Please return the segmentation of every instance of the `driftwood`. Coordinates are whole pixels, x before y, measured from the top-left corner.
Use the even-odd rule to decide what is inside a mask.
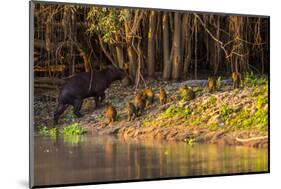
[[[238,142],[243,142],[241,143],[245,142],[249,142],[252,141],[261,140],[268,139],[268,136],[260,136],[258,137],[253,137],[244,139],[237,137],[236,138],[237,143]]]

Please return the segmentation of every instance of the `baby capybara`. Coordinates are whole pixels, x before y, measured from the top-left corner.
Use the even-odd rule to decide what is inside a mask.
[[[185,85],[186,86],[181,87],[179,93],[180,91],[180,94],[183,100],[188,100],[186,101],[193,100],[195,97],[195,93],[192,88]]]
[[[128,121],[134,120],[137,115],[137,112],[135,107],[133,103],[129,102],[128,101],[127,109],[128,117]]]
[[[241,74],[237,72],[232,72],[232,76],[233,86],[234,90],[235,88],[239,88],[241,85],[242,83],[243,85],[243,80]]]
[[[161,105],[166,104],[167,100],[167,95],[165,90],[163,90],[165,89],[161,87],[160,89],[159,96],[159,100]]]
[[[153,104],[154,98],[154,94],[152,89],[150,88],[146,88],[143,92],[143,96],[147,102],[146,105],[148,106]]]
[[[111,105],[113,104],[108,104],[105,111],[105,116],[107,120],[107,124],[114,123],[112,122],[116,121],[117,117],[117,113],[116,109]]]
[[[210,93],[215,91],[216,89],[216,81],[214,77],[208,77],[208,89]]]
[[[139,116],[140,116],[140,114],[144,111],[145,105],[145,100],[142,94],[143,93],[138,93],[134,98],[134,105],[136,109],[136,115]]]
[[[117,80],[121,80],[125,76],[125,72],[121,69],[111,66],[105,67],[100,71],[96,71],[90,72],[80,73],[73,77],[61,88],[58,99],[58,105],[56,110],[54,114],[54,124],[57,124],[60,116],[70,104],[74,107],[74,113],[77,117],[81,117],[82,115],[80,112],[81,107],[84,99],[90,97],[94,97],[98,107],[100,102],[105,98],[105,90],[109,87],[111,83]]]

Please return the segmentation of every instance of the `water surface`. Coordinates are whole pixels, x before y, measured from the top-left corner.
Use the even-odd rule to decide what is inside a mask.
[[[191,146],[183,142],[159,141],[144,140],[140,141],[129,139],[122,139],[108,136],[104,137],[91,136],[87,136],[72,138],[59,138],[56,141],[51,138],[35,136],[34,150],[35,154],[34,180],[34,184],[38,186],[54,184],[66,184],[113,181],[161,178],[221,174],[243,173],[254,172],[263,172],[268,170],[268,154],[267,149],[259,149],[243,147],[237,147],[218,145],[207,145],[199,144]]]

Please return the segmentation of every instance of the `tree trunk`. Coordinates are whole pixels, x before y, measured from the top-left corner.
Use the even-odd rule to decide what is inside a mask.
[[[154,77],[155,69],[155,37],[156,19],[156,15],[155,11],[150,11],[149,20],[148,40],[148,51],[147,53],[148,59],[147,63],[148,67],[148,76],[150,77]]]
[[[123,68],[124,61],[124,57],[123,50],[122,46],[119,45],[119,43],[116,47],[116,51],[118,63],[118,66],[121,68]],[[120,42],[120,37],[116,35],[116,41],[119,42]]]
[[[162,21],[163,37],[163,63],[164,67],[163,72],[163,79],[165,80],[169,80],[171,75],[171,64],[170,60],[169,43],[169,35],[168,18],[168,14],[165,12],[163,15]]]
[[[181,22],[180,13],[176,12],[174,14],[174,28],[173,45],[173,55],[172,72],[172,79],[176,80],[180,79],[181,61],[181,51],[180,47],[181,35]]]
[[[184,78],[187,78],[188,74],[188,70],[191,60],[191,41],[190,39],[191,35],[189,27],[188,29],[189,19],[190,15],[184,15],[182,23],[183,25],[183,37],[182,41],[184,41],[184,45],[182,45],[184,50],[183,52],[184,56],[183,63],[184,61],[183,70],[183,74]]]
[[[134,47],[129,46],[128,49],[129,66],[129,74],[133,79],[135,82],[137,67],[137,57],[136,53],[133,48]]]
[[[198,30],[197,19],[195,16],[194,20],[195,18],[194,23],[195,31],[195,35],[194,50],[195,61],[194,70],[194,76],[196,80],[197,78],[197,66],[198,62],[197,51],[198,50],[197,45],[197,41],[198,43],[197,38],[197,36],[198,32],[197,34]]]

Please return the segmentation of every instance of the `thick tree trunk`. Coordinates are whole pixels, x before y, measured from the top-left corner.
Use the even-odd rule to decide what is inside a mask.
[[[163,72],[163,79],[165,80],[169,80],[171,75],[171,64],[170,59],[169,42],[169,34],[168,17],[168,13],[165,12],[163,15],[162,21],[163,37],[163,63],[164,67]]]
[[[147,55],[148,57],[147,61],[148,75],[150,77],[154,77],[155,69],[155,37],[156,19],[156,15],[155,11],[150,11],[149,20],[148,40],[148,49]]]
[[[180,50],[181,44],[180,45],[181,39],[181,22],[180,13],[176,12],[174,14],[174,28],[173,45],[173,55],[172,72],[172,79],[176,80],[180,79],[180,77],[181,71],[180,73],[181,67],[181,48]]]

